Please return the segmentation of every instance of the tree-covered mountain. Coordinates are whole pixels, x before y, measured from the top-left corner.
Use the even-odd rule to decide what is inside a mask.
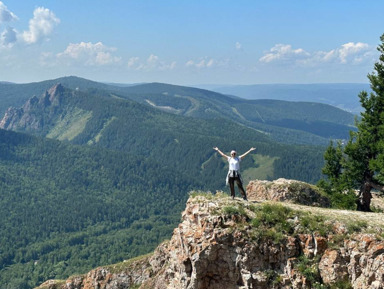
[[[248,100],[229,96],[206,90],[188,87],[157,83],[128,86],[110,85],[99,83],[75,77],[67,77],[38,83],[18,85],[14,84],[0,84],[0,112],[5,110],[10,106],[19,107],[33,95],[39,96],[59,81],[65,87],[91,94],[109,95],[110,97],[128,99],[171,113],[197,118],[225,118],[253,128],[267,134],[277,141],[286,143],[309,144],[328,144],[329,138],[338,139],[348,139],[349,131],[354,123],[354,115],[326,104],[303,102],[292,102],[272,100]]]
[[[236,97],[227,96],[210,91],[200,89],[156,83],[128,87],[121,90],[121,95],[139,102],[147,103],[155,107],[172,113],[201,118],[224,117],[242,124],[264,132],[270,135],[273,139],[287,143],[321,144],[328,143],[329,138],[338,139],[346,139],[354,123],[354,116],[347,112],[329,105],[310,102],[292,102],[277,100],[247,100]]]

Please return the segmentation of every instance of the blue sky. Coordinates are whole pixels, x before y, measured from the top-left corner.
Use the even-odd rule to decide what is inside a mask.
[[[150,82],[160,82],[183,85],[214,84],[310,83],[367,82],[367,74],[373,71],[373,63],[378,60],[377,46],[384,31],[384,0],[262,0],[240,0],[234,1],[220,0],[164,0],[160,1],[148,0],[100,0],[31,1],[0,0],[0,81],[31,82],[73,75],[99,81],[127,83]]]

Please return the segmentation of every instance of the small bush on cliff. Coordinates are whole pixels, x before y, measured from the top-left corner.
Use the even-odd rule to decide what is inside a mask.
[[[287,220],[293,215],[293,210],[290,209],[279,204],[265,204],[260,206],[252,206],[251,208],[255,214],[255,217],[251,221],[251,226],[257,229],[252,233],[252,238],[256,240],[265,239],[272,240],[276,244],[277,244],[284,240],[287,234],[293,233],[294,229],[293,225]]]
[[[248,217],[243,207],[241,206],[227,206],[223,208],[223,212],[228,215],[240,215],[245,217],[248,218]]]
[[[321,282],[321,278],[320,273],[318,268],[319,258],[311,259],[303,255],[298,258],[298,262],[296,266],[298,270],[306,279],[306,280],[312,284],[319,283]]]
[[[292,216],[293,210],[290,209],[279,204],[266,204],[262,206],[254,207],[254,212],[256,213],[256,217],[251,222],[252,226],[257,227],[261,226],[274,227],[281,232],[292,233],[293,229],[292,224],[287,220]]]
[[[366,221],[354,221],[356,222],[352,222],[347,225],[347,229],[349,233],[353,233],[360,232],[364,229],[368,227],[368,222]]]

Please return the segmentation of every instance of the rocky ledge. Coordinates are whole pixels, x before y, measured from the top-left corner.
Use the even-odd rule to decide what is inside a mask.
[[[376,223],[367,218],[368,214],[353,212],[353,217],[345,217],[348,213],[325,209],[314,210],[310,207],[271,202],[244,201],[239,199],[233,200],[223,193],[214,194],[196,192],[191,195],[182,214],[182,221],[175,230],[171,239],[158,246],[153,254],[145,256],[118,264],[98,268],[84,275],[75,276],[63,281],[48,281],[41,285],[38,289],[79,289],[158,288],[190,289],[275,288],[336,288],[373,289],[384,288],[384,242],[381,238],[384,226],[380,220]]]

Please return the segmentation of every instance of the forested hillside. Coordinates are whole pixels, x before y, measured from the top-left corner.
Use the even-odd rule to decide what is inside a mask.
[[[189,190],[204,187],[186,174],[178,171],[168,172],[156,160],[123,153],[81,146],[75,146],[58,141],[42,139],[17,133],[0,130],[0,272],[1,288],[17,289],[30,288],[42,281],[51,278],[63,278],[71,274],[83,272],[97,265],[115,262],[149,252],[162,240],[169,237],[175,225],[179,220],[179,214],[183,207]]]
[[[285,143],[308,144],[328,144],[329,138],[338,139],[347,139],[354,123],[354,116],[346,111],[325,104],[310,102],[292,102],[277,100],[247,100],[200,89],[157,83],[152,83],[127,87],[119,91],[121,96],[143,103],[147,103],[152,106],[167,112],[200,118],[212,118],[220,116],[267,133],[273,139]]]

